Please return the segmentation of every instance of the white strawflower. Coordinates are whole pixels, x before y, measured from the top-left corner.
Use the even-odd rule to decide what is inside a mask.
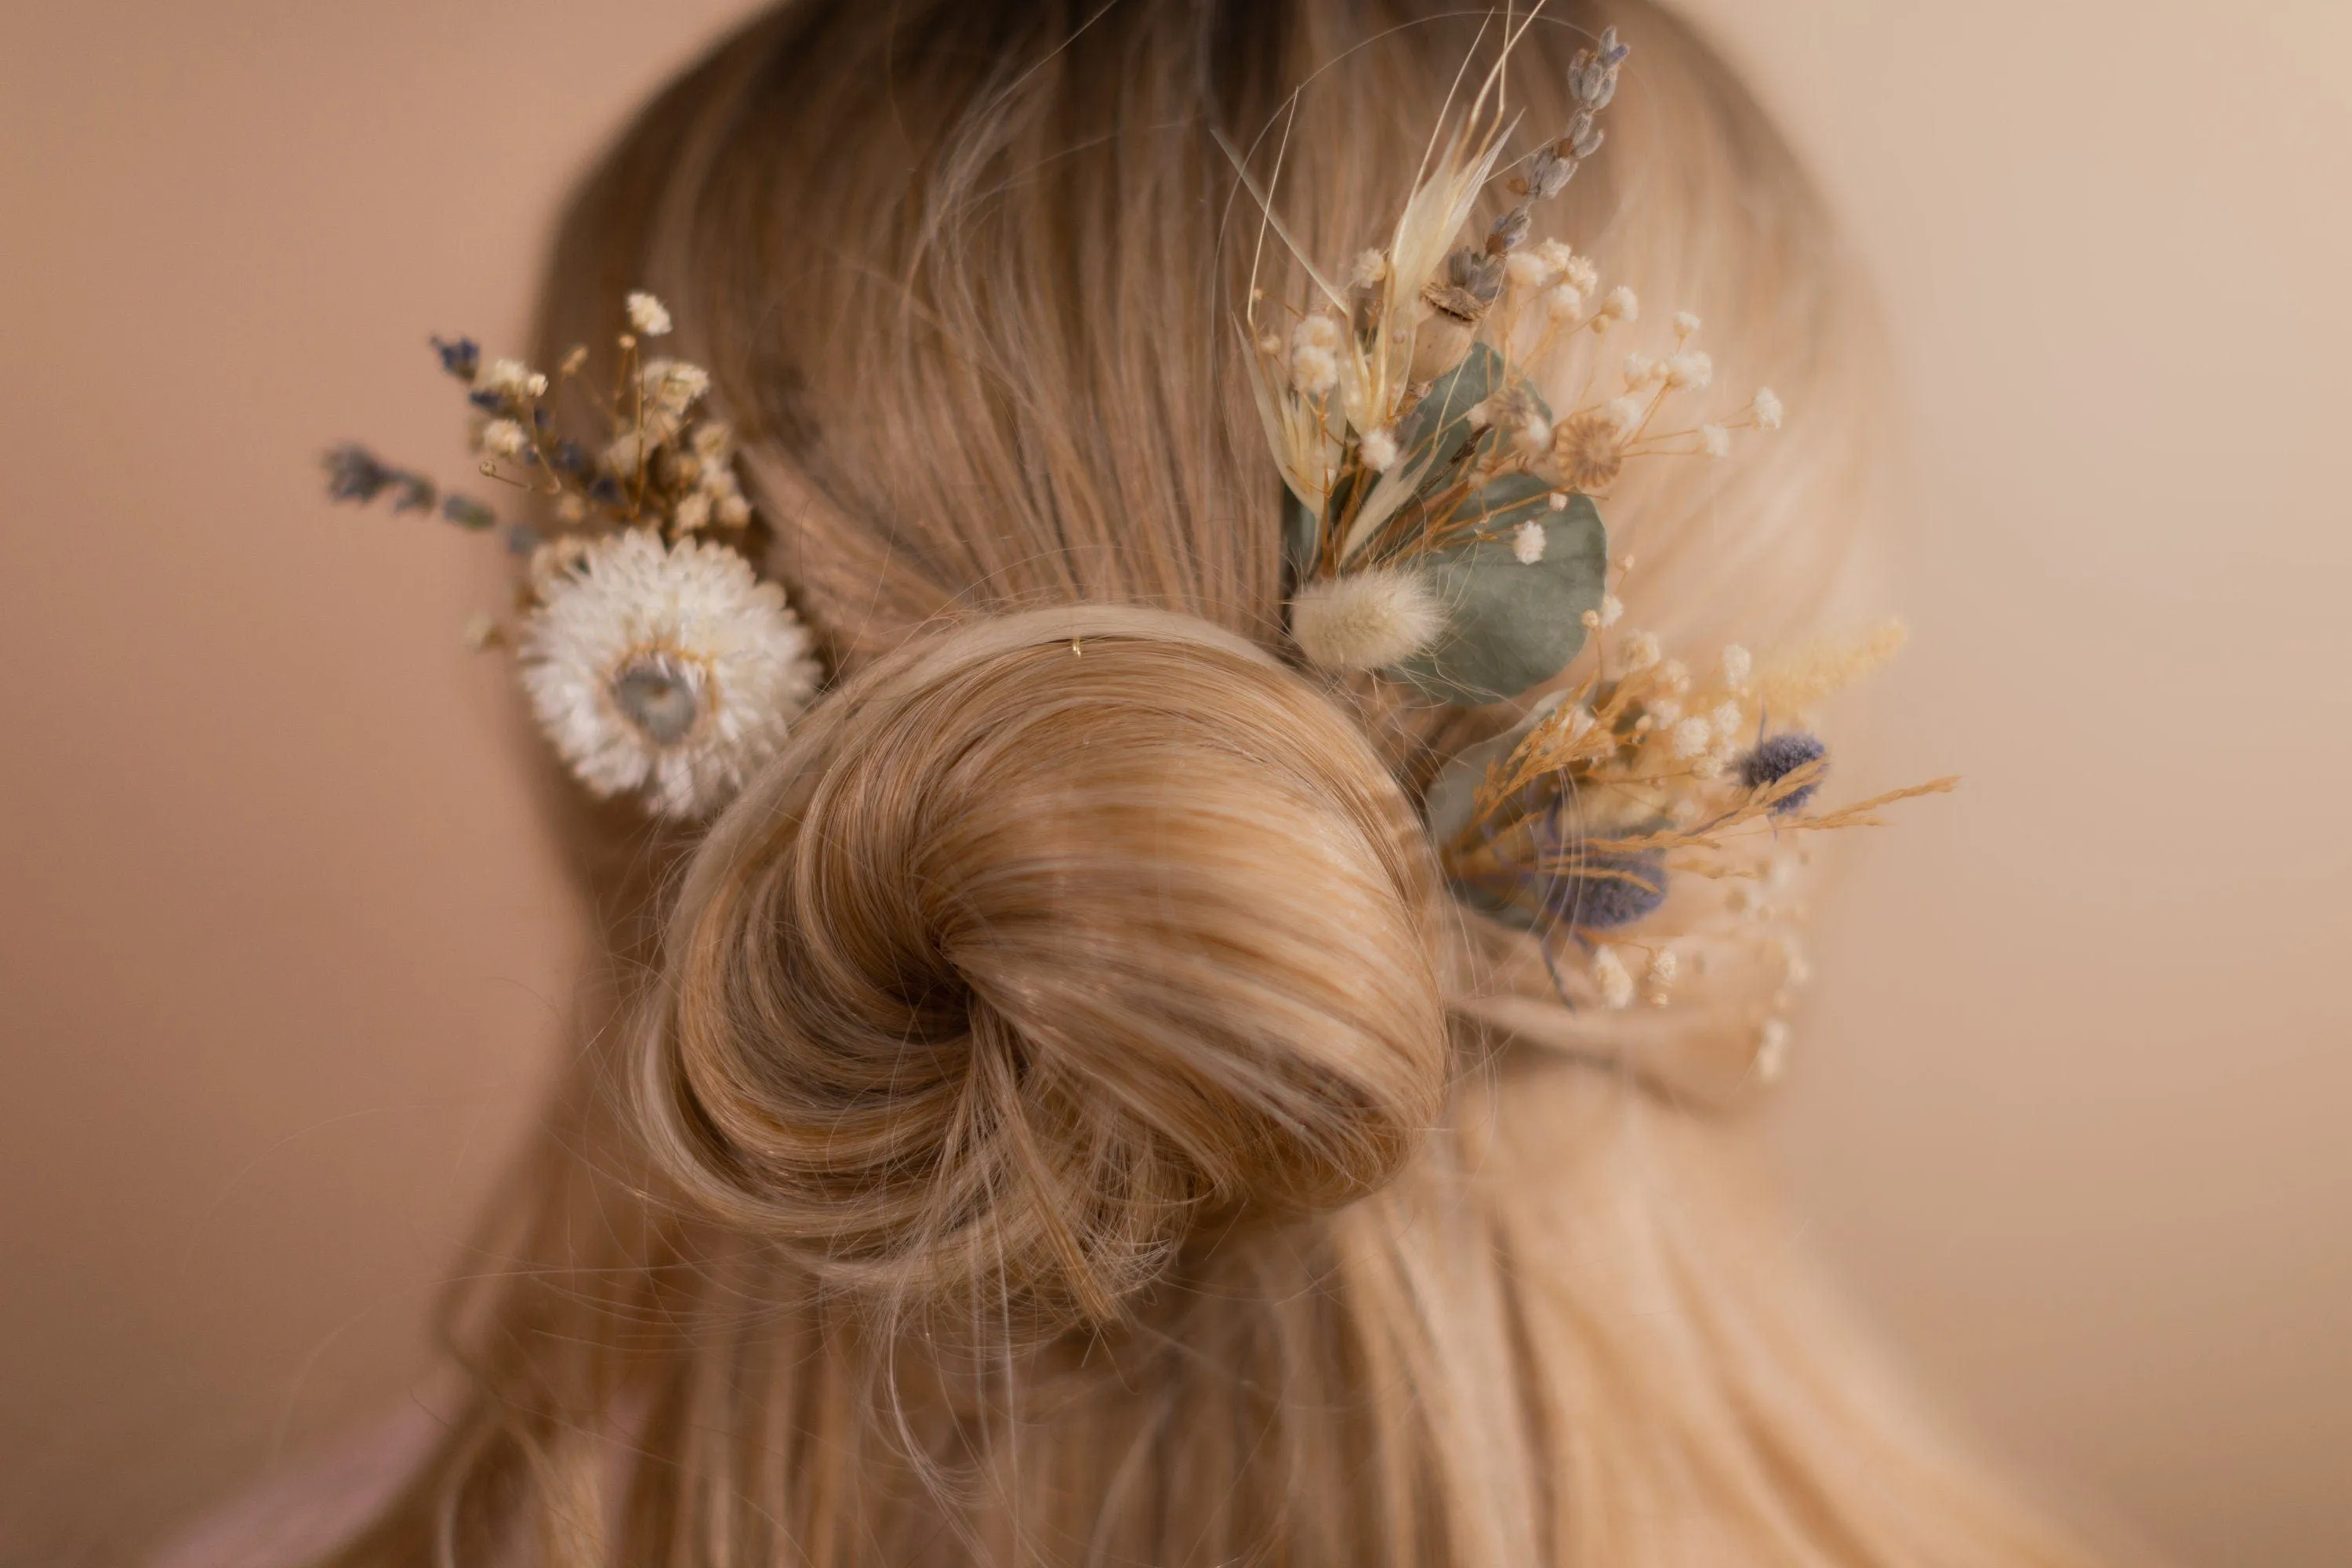
[[[1781,400],[1770,388],[1759,388],[1753,399],[1752,409],[1759,428],[1769,431],[1777,430],[1781,427],[1784,411]]]
[[[530,445],[530,437],[519,422],[509,419],[493,419],[484,425],[478,437],[478,445],[480,450],[492,457],[512,458],[520,456]]]
[[[1721,654],[1721,668],[1726,685],[1735,690],[1743,690],[1748,687],[1753,670],[1753,659],[1750,651],[1741,645],[1734,644],[1726,646]]]
[[[1591,973],[1599,998],[1604,1006],[1613,1009],[1623,1009],[1633,1000],[1634,987],[1633,978],[1613,946],[1604,944],[1595,949],[1591,963]]]
[[[1519,523],[1512,533],[1512,548],[1514,558],[1522,564],[1535,565],[1543,559],[1548,541],[1547,531],[1539,521],[1529,520]]]
[[[629,321],[637,331],[648,337],[659,337],[667,334],[673,329],[669,311],[659,300],[649,292],[633,291],[626,296],[625,308]]]
[[[1701,450],[1711,458],[1722,458],[1728,455],[1731,446],[1729,432],[1723,425],[1710,423],[1700,426]]]
[[[1309,583],[1292,601],[1292,634],[1310,663],[1328,669],[1366,671],[1391,666],[1431,645],[1445,627],[1445,610],[1420,575],[1388,568],[1378,568]]]
[[[1395,465],[1400,455],[1396,438],[1391,430],[1381,429],[1363,434],[1360,443],[1360,456],[1365,467],[1375,472],[1385,473]]]
[[[1713,741],[1713,727],[1706,718],[1694,716],[1677,721],[1668,733],[1672,755],[1677,759],[1697,758],[1706,752]]]
[[[638,792],[655,813],[667,816],[696,816],[719,805],[775,752],[817,689],[810,637],[774,584],[759,581],[744,557],[722,546],[687,540],[667,547],[651,531],[633,530],[588,542],[561,568],[538,575],[544,601],[526,621],[522,645],[522,680],[541,727],[581,782],[600,797]]]

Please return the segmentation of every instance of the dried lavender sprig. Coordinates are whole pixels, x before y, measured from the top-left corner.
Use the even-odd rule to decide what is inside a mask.
[[[1558,196],[1571,181],[1581,163],[1600,151],[1606,135],[1596,123],[1596,114],[1614,98],[1621,66],[1631,51],[1612,26],[1603,30],[1594,48],[1580,50],[1571,61],[1567,84],[1577,107],[1561,136],[1537,151],[1511,186],[1523,199],[1492,225],[1483,247],[1485,257],[1496,262],[1524,243],[1532,226],[1532,204]],[[1500,275],[1496,273],[1494,291],[1485,291],[1463,276],[1465,260],[1477,260],[1477,254],[1465,247],[1448,259],[1454,263],[1454,282],[1490,300],[1499,289]]]

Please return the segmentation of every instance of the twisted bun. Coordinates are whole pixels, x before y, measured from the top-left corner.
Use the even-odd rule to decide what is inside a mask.
[[[702,1202],[797,1254],[824,1281],[928,1310],[1030,1313],[1055,1324],[1115,1318],[1205,1215],[1312,1211],[1349,1202],[1393,1175],[1439,1113],[1448,1063],[1428,918],[1432,869],[1418,822],[1360,733],[1319,694],[1250,645],[1188,616],[1085,606],[983,621],[885,659],[808,717],[792,746],[726,815],[694,857],[669,934],[664,1007],[638,1099],[656,1160]]]

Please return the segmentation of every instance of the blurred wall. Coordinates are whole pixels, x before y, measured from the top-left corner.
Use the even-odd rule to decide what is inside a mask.
[[[303,0],[16,0],[0,14],[0,159],[11,211],[0,255],[0,668],[6,668],[0,854],[0,1562],[118,1547],[414,1385],[431,1283],[462,1262],[466,1223],[534,1106],[581,940],[525,795],[502,668],[462,652],[457,629],[494,588],[491,563],[419,522],[324,508],[310,457],[346,433],[453,473],[463,461],[420,341],[429,328],[518,342],[537,248],[562,182],[626,107],[741,7],[738,0],[504,0],[364,7]],[[1773,1125],[1805,1226],[1946,1400],[1987,1436],[2190,1564],[2322,1564],[2352,1559],[2351,995],[2334,960],[2352,843],[2341,808],[2352,522],[2343,380],[2352,268],[2352,8],[2319,0],[2212,12],[2166,0],[1995,0],[1966,9],[1874,0],[1703,0],[1696,5],[1808,147],[1881,280],[1912,388],[1919,506],[1892,520],[1912,567],[1900,600],[1921,634],[1850,768],[1875,782],[1960,771],[1968,784],[1855,853],[1816,934],[1821,986]]]

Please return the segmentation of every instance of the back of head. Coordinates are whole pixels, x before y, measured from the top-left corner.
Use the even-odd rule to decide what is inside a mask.
[[[548,360],[601,335],[630,288],[659,293],[740,437],[764,566],[815,631],[838,681],[708,830],[650,829],[621,808],[566,807],[614,951],[610,1008],[494,1241],[520,1264],[452,1302],[476,1397],[446,1447],[350,1560],[498,1550],[529,1529],[548,1563],[905,1564],[1035,1562],[1443,1565],[2062,1560],[1905,1435],[1743,1242],[1748,1190],[1704,1129],[1572,1056],[1518,1053],[1448,1010],[1479,948],[1439,884],[1417,797],[1463,720],[1285,661],[1278,498],[1234,326],[1253,275],[1277,295],[1285,266],[1246,191],[1272,186],[1300,253],[1346,256],[1389,226],[1468,58],[1501,21],[1429,0],[793,0],[727,39],[645,110],[583,184],[559,236],[541,322]],[[1508,90],[1534,122],[1564,121],[1569,57],[1610,22],[1636,47],[1606,157],[1569,188],[1557,222],[1607,267],[1716,321],[1715,345],[1809,411],[1802,429],[1708,467],[1626,476],[1611,498],[1661,630],[1769,637],[1805,626],[1855,582],[1876,357],[1867,308],[1790,152],[1730,71],[1680,23],[1645,4],[1541,11],[1512,55]]]

